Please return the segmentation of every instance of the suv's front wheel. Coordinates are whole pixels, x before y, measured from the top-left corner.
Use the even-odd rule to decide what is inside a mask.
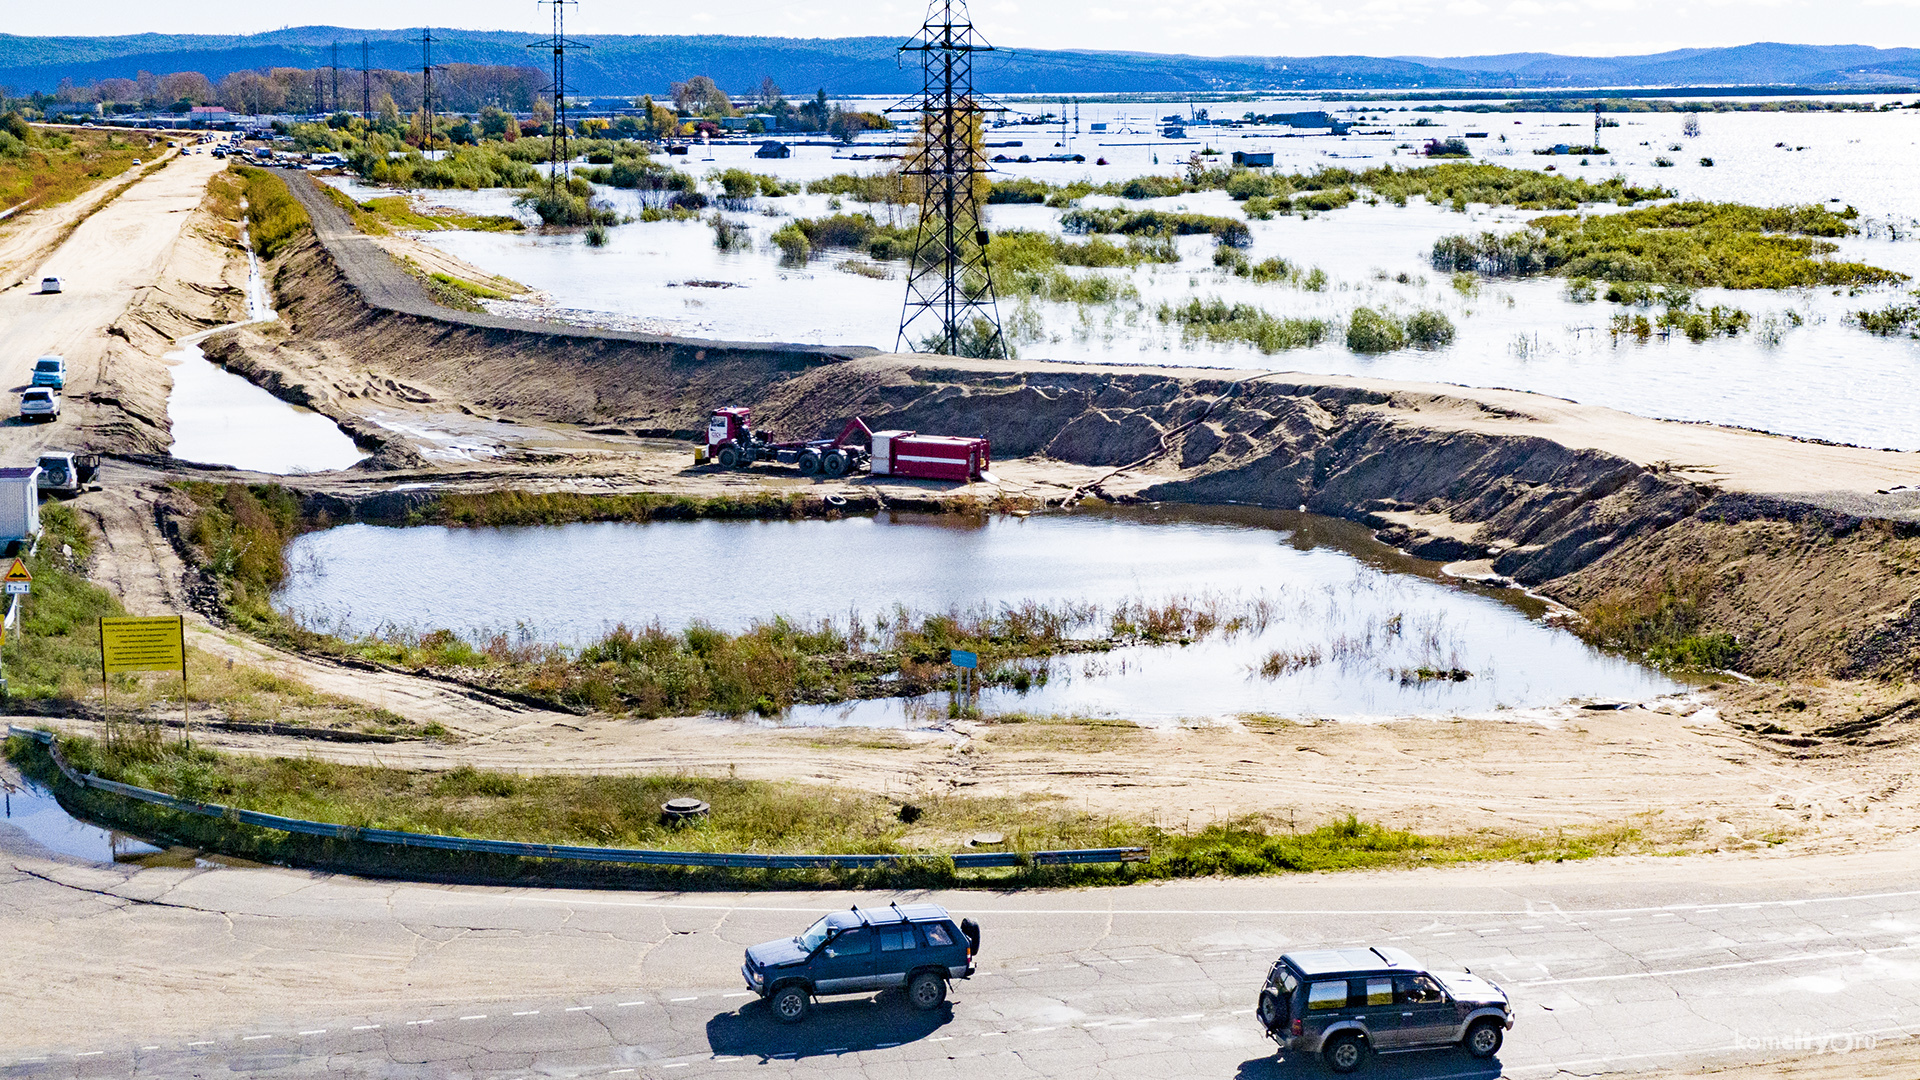
[[[1470,1027],[1463,1041],[1463,1045],[1470,1055],[1478,1059],[1489,1059],[1498,1052],[1503,1043],[1503,1027],[1497,1020],[1483,1020]]]
[[[947,991],[947,983],[945,979],[931,972],[923,972],[914,976],[907,987],[908,998],[913,1007],[923,1011],[935,1009],[945,1002]]]
[[[797,985],[789,985],[776,990],[769,1000],[769,1006],[775,1017],[782,1023],[795,1024],[804,1020],[809,1010],[809,996],[805,988]]]
[[[1323,1049],[1323,1058],[1332,1071],[1343,1074],[1351,1073],[1358,1069],[1363,1062],[1365,1049],[1363,1041],[1360,1036],[1351,1032],[1345,1032],[1333,1037]]]

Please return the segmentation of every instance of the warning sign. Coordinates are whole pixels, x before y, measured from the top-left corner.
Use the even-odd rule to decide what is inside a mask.
[[[16,557],[5,575],[0,580],[10,584],[15,583],[30,583],[32,579],[23,559]]]
[[[104,673],[143,671],[180,670],[185,677],[183,621],[180,616],[144,617],[125,616],[121,617],[103,617],[99,620]]]

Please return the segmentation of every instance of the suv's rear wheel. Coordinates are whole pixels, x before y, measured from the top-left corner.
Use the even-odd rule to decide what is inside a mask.
[[[1463,1045],[1471,1056],[1480,1059],[1490,1058],[1498,1052],[1503,1043],[1503,1026],[1496,1020],[1483,1020],[1470,1027],[1463,1041]]]
[[[908,998],[913,1007],[922,1011],[936,1009],[945,1001],[947,993],[947,981],[933,972],[921,972],[913,977],[908,986]]]
[[[789,985],[774,992],[769,1001],[770,1007],[774,1015],[780,1022],[790,1024],[798,1023],[804,1020],[809,1010],[809,995],[803,986]]]
[[[1363,1041],[1357,1034],[1347,1032],[1334,1036],[1323,1049],[1323,1056],[1326,1063],[1334,1072],[1344,1074],[1351,1073],[1358,1069],[1363,1062],[1365,1049]]]

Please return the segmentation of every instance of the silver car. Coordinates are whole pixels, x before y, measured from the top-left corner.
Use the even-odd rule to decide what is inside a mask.
[[[19,415],[23,422],[44,421],[58,420],[61,412],[61,399],[58,392],[49,387],[34,387],[22,392],[19,408]]]
[[[1357,1070],[1368,1054],[1460,1047],[1476,1058],[1487,1059],[1497,1054],[1513,1021],[1508,997],[1500,987],[1468,972],[1428,972],[1407,952],[1389,947],[1342,947],[1290,952],[1276,960],[1258,999],[1256,1015],[1281,1050],[1319,1054],[1337,1074]]]
[[[62,293],[63,285],[61,278],[54,276],[47,276],[42,279],[40,290],[43,294]]]

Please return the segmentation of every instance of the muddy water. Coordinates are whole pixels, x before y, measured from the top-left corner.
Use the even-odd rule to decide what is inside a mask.
[[[1145,267],[1129,275],[1140,301],[1095,307],[1002,299],[1002,317],[1025,358],[1208,366],[1249,366],[1526,389],[1661,418],[1717,422],[1870,446],[1920,450],[1920,342],[1871,336],[1846,323],[1849,312],[1903,302],[1903,289],[1700,292],[1697,304],[1737,306],[1753,315],[1752,332],[1708,341],[1612,339],[1604,330],[1614,313],[1658,313],[1567,298],[1559,281],[1494,282],[1463,295],[1427,265],[1433,240],[1451,233],[1514,230],[1539,214],[1475,206],[1462,213],[1416,201],[1407,207],[1354,205],[1332,213],[1252,222],[1254,261],[1278,256],[1330,278],[1321,292],[1233,277],[1213,267],[1210,240],[1186,237],[1179,266]],[[1424,164],[1401,147],[1475,131],[1475,159],[1602,180],[1613,175],[1674,188],[1684,198],[1857,206],[1868,231],[1841,244],[1843,256],[1920,277],[1919,206],[1906,179],[1920,164],[1920,111],[1857,115],[1758,113],[1705,115],[1699,137],[1683,136],[1680,114],[1625,114],[1601,136],[1614,153],[1606,158],[1539,157],[1531,149],[1592,138],[1590,118],[1565,114],[1439,114],[1423,129],[1390,102],[1368,112],[1391,126],[1368,123],[1347,137],[1193,129],[1179,144],[1146,138],[1157,116],[1187,112],[1184,103],[1083,106],[1081,124],[1108,123],[1112,133],[1060,136],[1058,128],[997,128],[990,141],[1021,140],[1008,154],[1084,153],[1087,163],[999,163],[1000,174],[1060,181],[1178,172],[1189,153],[1270,148],[1282,170]],[[782,266],[768,239],[788,218],[833,212],[825,195],[756,200],[750,211],[728,214],[755,237],[752,250],[719,253],[704,222],[622,225],[605,248],[587,248],[576,234],[432,233],[426,240],[462,258],[545,291],[557,309],[613,314],[661,332],[735,339],[894,346],[903,286],[899,264],[876,266],[842,252],[819,253],[803,266]],[[1440,308],[1459,329],[1450,347],[1368,356],[1349,351],[1338,333],[1316,348],[1266,355],[1244,345],[1190,341],[1154,317],[1159,304],[1217,297],[1287,316],[1343,321],[1361,304],[1400,312]],[[890,162],[851,159],[885,147],[798,147],[790,159],[762,161],[746,146],[716,146],[674,164],[698,176],[710,168],[743,167],[803,180],[841,171],[877,171]],[[1039,205],[990,207],[992,227],[1059,230],[1060,212]],[[1223,192],[1126,203],[1242,217]],[[499,192],[429,192],[422,199],[495,214],[510,205]],[[606,191],[606,201],[634,213],[633,193]],[[1215,106],[1233,115],[1265,105]]]
[[[1133,647],[1036,664],[1027,693],[995,691],[990,707],[1112,715],[1153,723],[1251,713],[1297,716],[1370,716],[1472,712],[1555,703],[1574,697],[1645,698],[1677,688],[1656,672],[1590,648],[1544,620],[1545,606],[1510,590],[1493,592],[1447,579],[1434,564],[1409,559],[1375,542],[1357,525],[1298,513],[1165,507],[1010,517],[895,515],[828,521],[719,521],[482,529],[340,527],[300,538],[288,552],[293,575],[275,603],[314,627],[352,634],[387,628],[449,628],[476,638],[497,630],[578,646],[617,624],[680,627],[698,619],[734,631],[779,613],[801,622],[871,620],[901,605],[919,611],[989,608],[1026,601],[1112,605],[1128,599],[1216,601],[1232,611],[1262,606],[1265,626],[1184,646]],[[926,718],[897,704],[794,711],[799,723],[916,724]],[[1314,658],[1270,679],[1255,670],[1275,651]],[[1419,678],[1422,666],[1472,672],[1460,681]]]
[[[176,350],[165,355],[174,385],[168,399],[168,413],[173,441],[170,452],[176,459],[281,475],[344,469],[366,456],[327,416],[291,404],[206,359],[198,343],[228,327],[223,326],[181,339]],[[258,266],[249,252],[249,323],[275,319]]]

